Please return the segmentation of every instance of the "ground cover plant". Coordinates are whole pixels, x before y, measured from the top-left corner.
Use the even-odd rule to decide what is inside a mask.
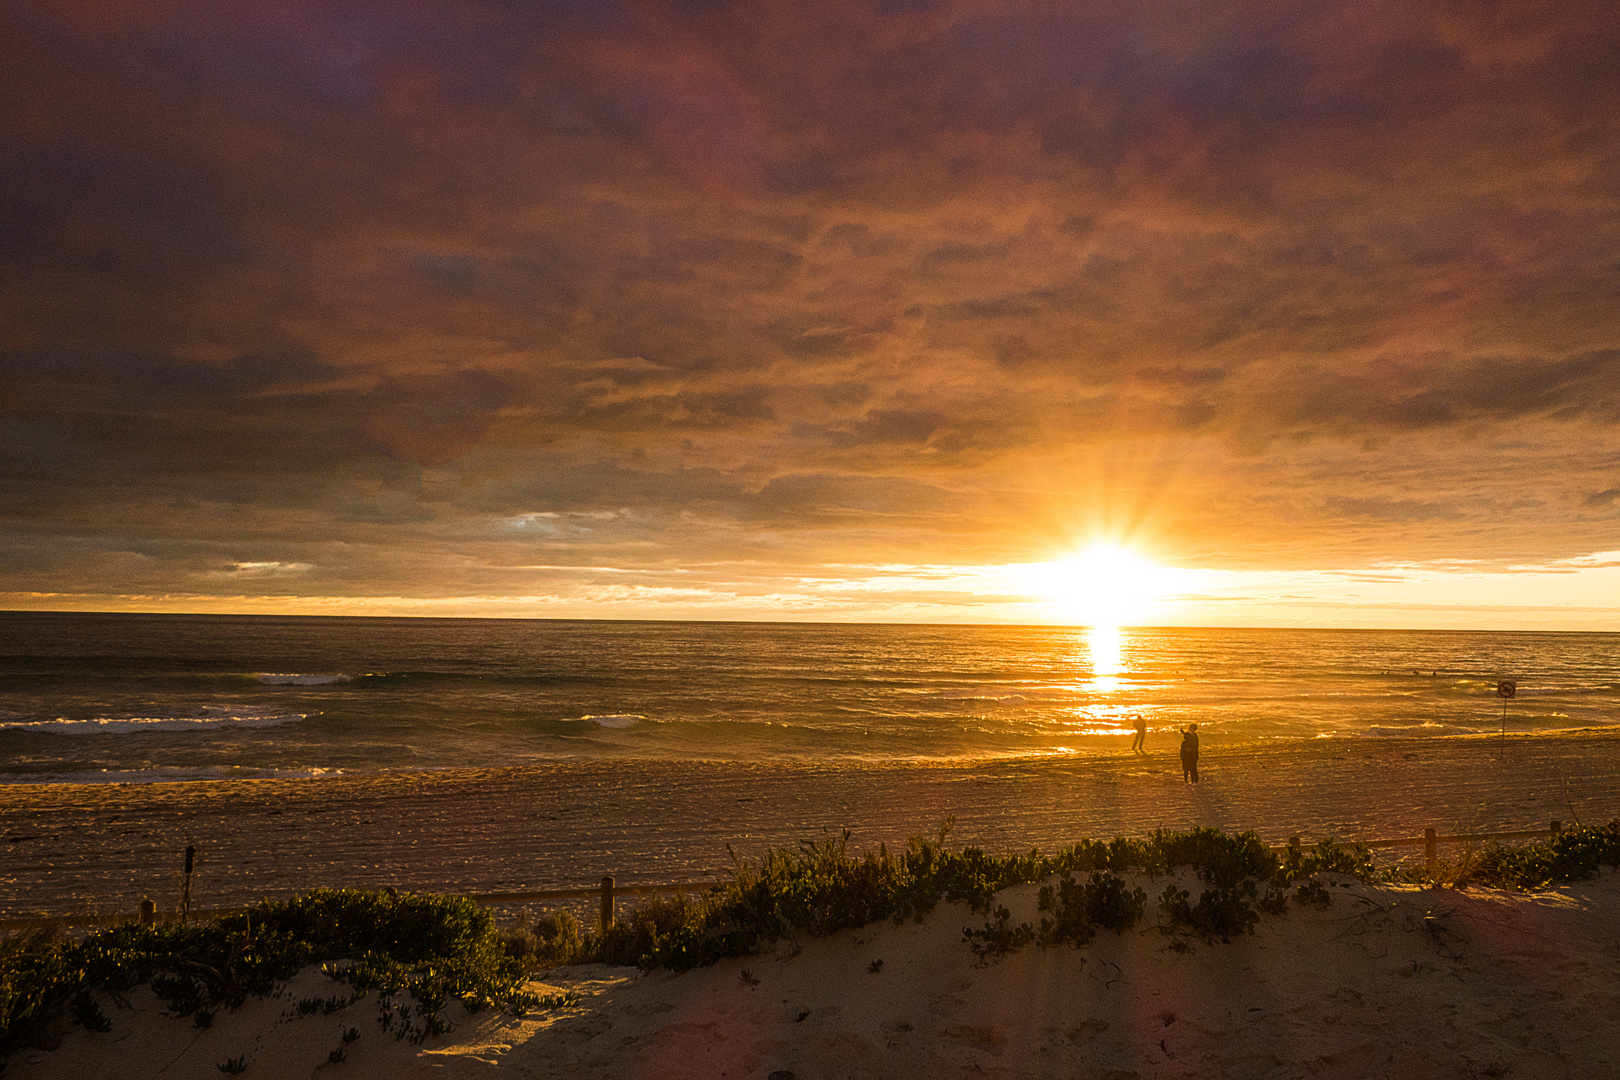
[[[329,974],[353,988],[347,993],[298,1005],[302,1011],[335,1011],[376,989],[382,1020],[399,1036],[416,1040],[447,1028],[440,1014],[445,1002],[457,998],[470,1009],[506,1007],[521,1011],[537,1003],[524,989],[524,964],[509,955],[489,913],[466,898],[359,890],[320,890],[289,901],[265,901],[239,915],[196,924],[119,925],[73,941],[21,936],[0,942],[0,1056],[7,1053],[45,1021],[67,1010],[74,1021],[94,1030],[105,1030],[108,1022],[91,993],[119,993],[148,982],[169,1010],[206,1027],[221,1008],[236,1008],[250,995],[267,995],[307,965],[325,963]]]

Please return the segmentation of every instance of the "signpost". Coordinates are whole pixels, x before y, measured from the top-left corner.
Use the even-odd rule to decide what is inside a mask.
[[[1499,760],[1505,756],[1505,729],[1507,713],[1507,701],[1516,695],[1516,682],[1509,680],[1501,680],[1498,685],[1496,692],[1503,700],[1502,740],[1499,755]]]

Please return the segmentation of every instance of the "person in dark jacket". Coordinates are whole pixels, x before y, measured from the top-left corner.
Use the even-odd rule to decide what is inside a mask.
[[[1198,784],[1198,772],[1199,738],[1197,734],[1197,724],[1192,724],[1185,730],[1180,752],[1184,775],[1184,782]]]

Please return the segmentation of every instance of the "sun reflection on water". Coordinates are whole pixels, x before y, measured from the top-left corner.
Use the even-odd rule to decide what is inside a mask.
[[[1086,636],[1094,678],[1087,685],[1087,689],[1099,693],[1110,693],[1120,688],[1125,669],[1123,663],[1122,636],[1118,626],[1099,625],[1090,628]]]

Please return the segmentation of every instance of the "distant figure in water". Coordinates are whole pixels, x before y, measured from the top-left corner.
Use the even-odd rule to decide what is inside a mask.
[[[1145,753],[1144,745],[1146,730],[1146,722],[1144,717],[1139,715],[1134,720],[1135,735],[1132,746],[1132,752]]]
[[[1184,782],[1198,784],[1198,769],[1199,741],[1196,724],[1192,724],[1186,729],[1180,751],[1184,774]]]

